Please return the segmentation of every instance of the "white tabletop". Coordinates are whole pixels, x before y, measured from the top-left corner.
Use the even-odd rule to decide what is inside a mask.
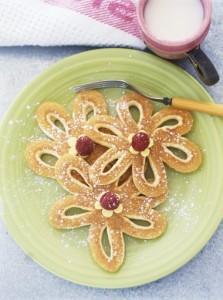
[[[0,218],[0,299],[120,299],[222,299],[223,291],[223,221],[220,225],[213,236],[208,243],[199,254],[183,267],[168,276],[157,281],[143,286],[126,289],[113,290],[99,289],[81,286],[64,280],[55,276],[41,267],[25,254],[14,241],[7,231],[7,230]],[[48,47],[44,48],[38,47],[18,47],[0,48],[0,121],[15,97],[27,83],[49,66],[67,56],[90,49],[90,48],[70,46],[71,47]],[[222,30],[223,26],[222,22],[223,12],[221,0],[215,0],[213,3],[213,17],[212,26],[210,32],[201,47],[211,59],[214,64],[217,68],[221,79],[215,86],[209,87],[204,86],[216,102],[223,103],[223,41]],[[188,61],[184,60],[176,63],[191,74],[197,79],[198,78]]]

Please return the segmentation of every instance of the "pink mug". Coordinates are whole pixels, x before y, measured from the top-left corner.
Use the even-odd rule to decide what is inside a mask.
[[[152,33],[148,24],[145,19],[145,10],[146,6],[150,0],[139,0],[137,7],[137,15],[139,26],[141,33],[143,39],[148,48],[156,54],[164,58],[169,59],[174,59],[189,58],[197,72],[199,76],[204,83],[208,85],[212,85],[218,82],[219,76],[214,66],[204,52],[200,49],[200,45],[206,36],[209,30],[211,22],[211,17],[212,9],[211,0],[200,0],[203,7],[203,11],[204,15],[203,20],[198,30],[192,35],[184,39],[176,40],[170,40],[161,38]],[[149,9],[148,5],[146,9]],[[165,22],[163,25],[165,26]]]

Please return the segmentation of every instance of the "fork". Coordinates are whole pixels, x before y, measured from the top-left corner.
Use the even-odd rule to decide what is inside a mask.
[[[162,103],[166,105],[169,105],[175,108],[186,110],[196,111],[206,113],[212,115],[223,117],[223,104],[218,104],[201,101],[196,100],[192,100],[184,98],[176,97],[171,98],[167,97],[154,97],[144,93],[132,84],[123,80],[102,80],[98,81],[86,83],[72,87],[75,92],[79,92],[84,90],[88,90],[104,88],[126,88],[140,94],[146,98],[150,99],[150,100]]]

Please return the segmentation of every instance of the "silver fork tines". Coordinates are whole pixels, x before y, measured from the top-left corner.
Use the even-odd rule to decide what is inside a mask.
[[[133,85],[123,80],[100,80],[102,81],[98,81],[86,83],[72,87],[72,90],[76,91],[74,92],[79,92],[85,90],[89,90],[103,88],[127,88],[140,94],[146,98],[157,101],[163,103],[165,102],[164,98],[157,97],[153,97],[149,95],[144,93]]]
[[[103,88],[127,88],[129,87],[127,82],[120,80],[103,80],[99,81],[91,82],[79,85],[72,88],[75,92],[79,92],[83,90],[89,90]]]

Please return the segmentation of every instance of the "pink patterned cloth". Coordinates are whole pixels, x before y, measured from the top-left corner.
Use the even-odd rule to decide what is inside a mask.
[[[43,46],[56,45],[81,45],[104,46],[124,46],[142,49],[145,47],[140,37],[136,15],[136,4],[137,0],[45,0],[0,0],[0,46],[27,45],[39,45]]]

